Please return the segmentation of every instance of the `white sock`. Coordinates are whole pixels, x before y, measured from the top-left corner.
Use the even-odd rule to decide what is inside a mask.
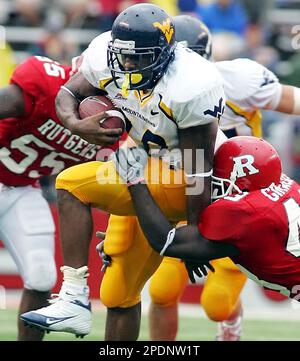
[[[63,282],[62,289],[66,289],[70,291],[75,294],[83,294],[87,296],[88,298],[89,292],[89,288],[87,284],[87,278],[89,275],[87,266],[84,266],[77,269],[67,266],[62,266],[60,269],[63,274]]]
[[[229,327],[234,327],[238,325],[241,321],[241,317],[239,314],[235,319],[231,321],[227,321],[227,320],[223,322]]]

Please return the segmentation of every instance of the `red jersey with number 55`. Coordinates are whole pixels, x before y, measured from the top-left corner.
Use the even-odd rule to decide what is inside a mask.
[[[201,234],[209,240],[232,244],[240,250],[239,255],[231,258],[248,277],[265,287],[276,290],[287,296],[297,298],[300,294],[300,241],[299,237],[300,229],[300,186],[295,182],[283,174],[280,184],[271,186],[265,189],[221,199],[215,202],[204,211],[199,226]]]
[[[70,131],[64,127],[58,118],[55,111],[55,98],[61,86],[69,79],[71,67],[62,65],[46,57],[35,56],[28,59],[17,67],[11,79],[11,83],[17,85],[22,89],[25,101],[25,113],[22,117],[4,119],[0,121],[0,182],[8,186],[23,186],[33,184],[43,176],[56,174],[65,168],[81,162],[94,160],[100,146],[90,144],[76,135],[72,135]]]

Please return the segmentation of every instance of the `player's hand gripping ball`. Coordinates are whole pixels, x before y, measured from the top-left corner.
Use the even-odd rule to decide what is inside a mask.
[[[118,128],[122,129],[122,134],[125,130],[126,124],[125,118],[123,114],[119,109],[115,107],[111,100],[105,96],[91,96],[86,98],[80,103],[78,111],[81,118],[82,119],[102,112],[106,112],[107,116],[106,118],[100,120],[100,126],[104,128],[114,129]]]

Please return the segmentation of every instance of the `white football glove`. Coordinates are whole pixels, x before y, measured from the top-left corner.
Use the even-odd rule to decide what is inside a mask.
[[[144,148],[140,147],[134,147],[132,148],[119,148],[114,154],[113,159],[116,169],[120,176],[127,185],[128,186],[133,185],[139,183],[145,183],[144,174],[144,169],[146,165],[148,160],[148,156]]]

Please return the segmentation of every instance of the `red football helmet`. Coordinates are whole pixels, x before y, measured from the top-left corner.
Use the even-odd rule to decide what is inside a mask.
[[[272,183],[279,184],[282,171],[281,161],[278,154],[271,144],[262,139],[250,136],[238,136],[230,139],[223,143],[217,151],[214,158],[214,170],[212,182],[212,199],[222,198],[233,193],[241,193],[244,191],[252,191],[269,187]]]

